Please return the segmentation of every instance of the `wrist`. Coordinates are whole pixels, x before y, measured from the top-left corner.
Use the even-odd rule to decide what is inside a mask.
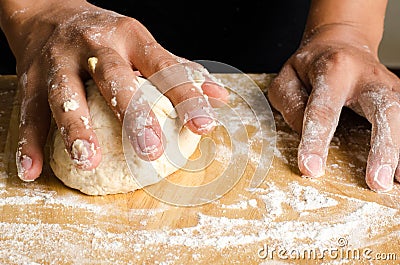
[[[48,36],[53,29],[61,24],[72,14],[81,13],[88,5],[85,0],[38,0],[34,1],[28,0],[0,0],[0,26],[6,37],[12,51],[17,60],[22,58],[27,45],[33,40],[37,41],[43,36]],[[42,38],[42,42],[46,42],[47,38]]]
[[[28,0],[0,0],[0,26],[3,31],[7,37],[16,33],[23,34],[23,29],[25,25],[30,24],[26,22],[36,16],[40,14],[50,14],[54,10],[59,9],[63,6],[67,7],[70,6],[74,6],[87,3],[85,0],[67,0],[63,1],[57,0],[38,0],[34,1]]]
[[[368,48],[372,53],[377,55],[380,42],[382,38],[383,30],[381,31],[378,30],[374,32],[369,31],[365,28],[359,27],[355,25],[347,23],[331,23],[327,24],[323,24],[316,26],[312,28],[306,28],[302,39],[301,46],[303,46],[312,41],[322,43],[345,43],[365,49]]]
[[[384,19],[386,10],[387,0],[312,0],[303,39],[303,43],[311,39],[324,39],[330,42],[346,42],[364,46],[368,46],[371,51],[377,53],[378,47],[383,35],[384,23]]]

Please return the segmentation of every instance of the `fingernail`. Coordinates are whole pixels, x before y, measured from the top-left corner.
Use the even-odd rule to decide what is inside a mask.
[[[155,153],[158,149],[161,143],[161,141],[159,137],[152,128],[145,127],[143,130],[138,133],[137,139],[140,150],[145,154]]]
[[[96,153],[96,151],[94,147],[94,143],[90,143],[85,140],[77,139],[73,142],[71,150],[71,155],[74,163],[80,167],[83,168],[89,168],[92,164],[90,160]]]
[[[32,166],[32,160],[29,156],[25,155],[21,155],[23,156],[17,157],[17,173],[19,178],[24,181],[32,181],[35,179],[27,179],[26,177],[26,173]]]
[[[214,126],[214,120],[212,118],[208,117],[195,117],[197,118],[193,118],[192,121],[196,127],[200,130],[204,130],[208,129],[212,126]]]
[[[213,120],[213,115],[211,107],[206,106],[208,107],[203,107],[200,109],[195,110],[186,114],[184,123],[191,121],[196,126],[197,130],[201,132],[206,131],[204,132],[208,131],[216,125],[214,118]]]
[[[311,154],[303,157],[302,162],[305,168],[308,172],[309,173],[309,177],[319,177],[323,175],[323,161],[321,157],[317,155],[313,154]]]
[[[393,184],[393,182],[392,169],[390,165],[386,164],[387,165],[382,165],[379,167],[375,173],[374,177],[374,181],[377,185],[381,187],[380,191],[388,191],[392,188]]]

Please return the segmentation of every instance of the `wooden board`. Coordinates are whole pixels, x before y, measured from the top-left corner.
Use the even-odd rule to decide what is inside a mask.
[[[14,103],[16,80],[14,76],[1,76],[0,81],[0,129],[0,163],[0,264],[7,264],[338,264],[398,264],[400,259],[400,190],[398,185],[388,194],[378,194],[369,190],[364,181],[365,166],[369,148],[370,126],[365,120],[349,111],[344,110],[339,127],[331,144],[326,177],[316,180],[304,179],[299,176],[296,154],[299,139],[298,135],[289,129],[279,114],[274,111],[277,133],[277,145],[272,167],[262,184],[255,189],[249,189],[249,182],[255,168],[255,164],[249,163],[242,178],[227,194],[215,201],[197,207],[179,207],[161,202],[142,190],[133,193],[92,197],[66,187],[53,175],[47,164],[39,180],[32,183],[24,183],[16,176],[14,159],[16,136],[18,105]],[[181,171],[169,177],[171,181],[188,185],[203,183],[213,179],[219,167],[215,165],[191,176]],[[226,83],[246,91],[248,83],[243,81],[244,76],[227,74],[218,76]],[[249,74],[265,92],[274,75],[265,74]],[[378,258],[392,259],[396,256],[397,260],[378,261]],[[253,128],[245,127],[250,135]]]

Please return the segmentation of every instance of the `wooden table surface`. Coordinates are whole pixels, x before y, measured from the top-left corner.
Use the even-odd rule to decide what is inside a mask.
[[[301,178],[298,171],[296,154],[299,141],[298,135],[290,130],[278,113],[274,112],[277,140],[273,164],[263,183],[255,189],[248,189],[249,179],[254,171],[254,164],[249,163],[238,183],[225,196],[204,205],[192,207],[180,207],[161,202],[142,190],[126,194],[99,196],[88,196],[64,186],[53,174],[47,164],[39,180],[32,183],[24,183],[16,176],[14,158],[16,141],[17,113],[18,105],[14,101],[17,81],[15,76],[0,76],[0,264],[400,264],[400,191],[398,183],[388,194],[377,194],[368,189],[364,180],[365,166],[369,148],[370,126],[365,120],[350,111],[344,111],[337,131],[331,143],[326,174],[322,179],[314,180]],[[219,75],[222,81],[246,91],[247,83],[241,81],[244,75]],[[274,76],[266,74],[248,74],[265,91]],[[213,169],[207,169],[197,174],[193,182],[212,176]],[[188,176],[179,171],[169,177],[174,181],[187,180]]]

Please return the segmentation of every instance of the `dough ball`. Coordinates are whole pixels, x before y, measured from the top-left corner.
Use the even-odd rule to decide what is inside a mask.
[[[76,168],[66,150],[59,131],[55,132],[53,139],[50,165],[54,173],[65,185],[89,195],[102,195],[131,192],[151,184],[157,183],[183,166],[196,149],[201,137],[200,135],[195,134],[185,127],[182,128],[181,123],[170,101],[164,96],[152,85],[140,77],[141,89],[153,110],[162,128],[166,141],[164,154],[155,161],[145,161],[140,159],[132,149],[128,152],[130,159],[128,161],[134,175],[132,176],[123,152],[122,135],[122,126],[98,90],[93,81],[87,83],[87,99],[94,130],[98,138],[102,151],[102,159],[98,167],[90,172]]]

